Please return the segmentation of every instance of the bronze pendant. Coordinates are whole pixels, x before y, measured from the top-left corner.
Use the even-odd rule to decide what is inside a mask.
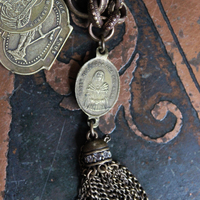
[[[92,59],[83,65],[79,72],[76,80],[75,91],[77,102],[80,107],[84,113],[88,114],[88,119],[95,119],[94,128],[98,127],[99,117],[107,113],[115,104],[117,100],[119,95],[120,85],[119,76],[115,66],[107,59],[108,53],[108,49],[105,50],[104,54],[100,54],[100,48],[97,48],[96,53],[96,58]]]
[[[107,143],[102,139],[94,139],[90,139],[82,148],[80,159],[80,161],[82,168],[82,180],[81,187],[79,193],[78,200],[88,200],[92,199],[101,200],[149,200],[145,192],[142,187],[138,181],[126,167],[120,165],[112,160],[112,156]]]
[[[119,75],[114,65],[107,59],[108,52],[106,48],[103,54],[100,53],[100,47],[97,48],[97,57],[87,62],[81,69],[76,80],[75,91],[77,101],[80,107],[88,116],[88,122],[90,126],[90,130],[87,135],[87,143],[81,148],[80,162],[82,169],[82,181],[79,193],[78,200],[88,200],[92,199],[101,200],[148,200],[145,192],[137,180],[126,167],[120,165],[112,160],[112,155],[107,144],[110,140],[110,138],[107,134],[104,141],[103,139],[98,139],[98,134],[94,130],[99,124],[99,117],[107,113],[115,104],[118,98],[120,88]]]

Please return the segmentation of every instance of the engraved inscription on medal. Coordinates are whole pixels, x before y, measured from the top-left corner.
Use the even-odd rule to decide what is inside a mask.
[[[86,63],[81,69],[78,75],[76,83],[76,92],[75,90],[77,100],[79,105],[85,113],[89,116],[94,116],[98,117],[103,115],[109,111],[113,106],[117,100],[119,91],[119,78],[118,73],[114,65],[108,60],[99,58],[95,58]]]
[[[37,26],[33,29],[26,32],[13,33],[1,31],[0,45],[3,50],[4,54],[2,54],[1,59],[2,64],[7,68],[12,71],[19,74],[32,74],[42,69],[50,69],[54,61],[68,37],[72,30],[72,28],[69,24],[69,16],[67,8],[63,0],[56,0],[53,7],[49,13],[47,19],[42,23]],[[36,4],[32,4],[32,6],[42,2],[48,2],[48,6],[52,0],[47,0],[43,1],[36,1]],[[47,7],[43,9],[47,11]]]
[[[24,0],[3,0],[1,1],[0,2],[1,9],[0,16],[0,28],[6,31],[14,33],[20,32],[24,32],[32,30],[44,21],[45,21],[52,9],[54,0],[28,0],[30,1]]]
[[[44,59],[44,58],[51,48],[51,47],[55,42],[56,36],[58,36],[60,31],[61,31],[60,20],[59,10],[55,7],[54,6],[53,10],[45,22],[34,29],[28,32],[16,34],[18,33],[15,33],[9,34],[6,38],[5,52],[8,59],[15,64],[25,66],[37,63],[40,59]],[[55,24],[53,19],[57,19]]]

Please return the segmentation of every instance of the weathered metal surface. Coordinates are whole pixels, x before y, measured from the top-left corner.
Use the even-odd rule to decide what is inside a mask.
[[[200,139],[199,131],[200,125],[196,108],[183,80],[179,73],[178,67],[174,65],[159,34],[144,5],[142,0],[135,1],[131,0],[126,2],[130,10],[129,20],[134,16],[135,22],[131,20],[132,25],[120,26],[112,40],[108,44],[111,54],[110,59],[117,67],[120,73],[122,93],[116,107],[103,119],[100,129],[105,133],[112,132],[111,137],[110,148],[113,153],[113,159],[119,161],[129,169],[137,178],[147,193],[150,200],[195,199],[200,199],[199,183],[200,177],[199,167],[200,161]],[[52,69],[53,76],[48,72],[41,72],[33,76],[25,77],[16,75],[15,90],[11,100],[13,119],[11,126],[7,174],[6,200],[14,199],[39,200],[43,199],[54,200],[75,199],[79,182],[78,152],[80,147],[85,141],[85,135],[88,129],[87,124],[87,117],[78,108],[74,100],[73,91],[74,79],[79,67],[94,55],[96,45],[89,39],[87,30],[74,25],[74,31],[70,39],[70,43],[66,44],[58,59],[57,63],[61,68],[56,68],[56,63]],[[69,74],[69,78],[66,82],[68,86],[62,87],[63,76],[59,69],[65,73],[67,80]],[[132,30],[128,34],[124,34],[127,29]],[[133,28],[136,21],[137,29]],[[112,60],[116,60],[117,66]],[[126,49],[127,44],[131,45]],[[128,55],[123,61],[124,56]]]
[[[200,77],[199,65],[200,67],[199,56],[199,44],[200,36],[196,33],[199,31],[200,23],[198,11],[200,8],[200,2],[196,1],[191,1],[187,0],[181,1],[177,0],[172,2],[168,1],[159,0],[157,5],[156,0],[151,1],[144,0],[145,3],[158,31],[161,36],[167,51],[173,62],[176,66],[177,72],[183,84],[185,89],[188,94],[193,107],[194,107],[198,114],[199,119],[200,117],[200,88],[199,86],[200,82],[199,75]],[[164,9],[166,13],[163,12],[162,8]],[[173,30],[169,29],[170,25]]]
[[[14,32],[6,32],[0,29],[0,48],[1,50],[0,61],[3,66],[12,72],[17,74],[24,75],[30,75],[38,72],[43,69],[50,69],[57,57],[64,44],[67,40],[73,28],[69,24],[69,13],[64,1],[62,0],[57,0],[54,4],[53,8],[51,9],[53,1],[46,0],[38,2],[37,6],[42,7],[42,11],[39,9],[35,9],[40,11],[34,13],[39,19],[35,19],[34,22],[37,22],[41,20],[41,23],[34,28],[26,32],[20,31],[16,28],[18,31]],[[20,11],[11,8],[18,8],[23,10],[24,8],[24,13],[20,15],[25,15],[26,12],[32,14],[34,11],[34,6],[37,0],[33,0],[28,3],[23,3],[18,1],[17,3],[13,3],[10,9],[10,12],[18,12]],[[29,23],[34,27],[32,20],[35,18],[30,15],[27,19],[27,23],[31,22]],[[42,23],[45,12],[48,12],[47,19]],[[8,2],[6,1],[4,6],[8,9]],[[24,5],[28,6],[27,10],[22,6]],[[45,4],[46,1],[46,6],[43,8],[41,4]],[[13,20],[18,20],[19,16],[17,16]],[[1,10],[0,15],[4,12]]]
[[[38,0],[22,1],[14,1],[12,2],[8,0],[5,0],[0,2],[1,6],[0,21],[0,28],[5,31],[7,32],[14,33],[18,33],[27,32],[34,29],[38,26],[43,22],[44,22],[49,15],[53,6],[54,1],[52,0],[46,0],[42,1]]]
[[[14,88],[14,75],[12,74],[0,65],[0,114],[0,131],[1,129],[0,136],[0,200],[4,195],[6,174],[7,158],[6,156],[7,152],[7,148],[9,140],[8,133],[10,129],[10,125],[12,116],[11,112],[11,108],[10,103],[9,105],[11,95]],[[15,149],[13,149],[14,154],[15,153]]]
[[[79,106],[83,112],[87,115],[89,120],[91,119],[95,119],[94,127],[97,128],[99,125],[99,118],[107,113],[113,108],[116,103],[118,99],[120,88],[119,74],[116,68],[108,59],[108,52],[107,48],[103,54],[100,53],[100,48],[98,47],[96,51],[96,58],[94,58],[85,63],[80,69],[76,79],[75,90],[76,99]]]

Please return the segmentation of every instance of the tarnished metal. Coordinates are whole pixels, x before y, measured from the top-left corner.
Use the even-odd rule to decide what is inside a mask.
[[[107,49],[104,54],[99,53],[100,48],[97,48],[97,56],[93,59],[84,64],[79,73],[77,77],[75,88],[75,93],[77,101],[81,109],[88,115],[89,119],[97,119],[98,122],[99,117],[107,113],[113,107],[116,102],[118,98],[120,88],[119,77],[118,72],[115,67],[107,58],[108,54]],[[95,122],[94,127],[96,127],[99,125]]]
[[[103,24],[103,19],[102,21],[100,10],[99,12],[98,4],[97,0],[89,0],[88,11],[89,16],[91,23],[92,21],[93,26],[100,28],[101,28]]]
[[[1,9],[0,14],[0,28],[5,31],[12,33],[17,33],[26,32],[34,29],[39,25],[44,22],[49,15],[52,9],[54,0],[31,0],[27,1],[15,0],[5,0],[0,2]]]
[[[94,131],[94,126],[95,122],[97,125],[99,122],[92,119],[90,120],[88,120],[88,124],[90,127],[90,132],[89,130],[86,136],[87,140],[96,139],[98,138],[98,135],[96,131]]]
[[[149,200],[145,192],[142,187],[138,181],[126,167],[120,165],[112,160],[112,155],[109,149],[108,145],[104,140],[100,139],[93,140],[89,140],[82,148],[80,156],[80,162],[82,169],[82,183],[79,192],[78,200],[93,199],[102,199],[113,200],[120,199]]]
[[[68,10],[63,0],[56,0],[54,4],[53,8],[48,15],[47,19],[42,23],[41,23],[33,29],[27,32],[12,33],[1,30],[0,41],[0,46],[1,50],[0,61],[3,65],[5,67],[14,73],[25,75],[33,74],[37,72],[42,69],[50,69],[54,61],[55,60],[71,32],[72,28],[69,24],[69,15]],[[51,5],[51,1],[41,1],[44,2],[49,2],[49,6]],[[45,8],[42,10],[45,11]]]
[[[107,59],[108,51],[105,47],[105,42],[111,38],[114,33],[114,26],[123,20],[123,12],[127,10],[123,0],[111,1],[108,7],[109,18],[105,18],[105,24],[104,22],[99,9],[97,0],[89,0],[88,12],[90,18],[89,33],[94,41],[99,42],[96,58],[89,61],[81,68],[77,77],[75,88],[75,93],[78,105],[88,116],[89,120],[90,131],[87,133],[86,137],[88,141],[86,143],[82,148],[79,161],[82,168],[82,181],[79,193],[78,200],[95,199],[120,200],[118,199],[143,200],[148,200],[145,192],[137,180],[126,167],[121,166],[112,160],[112,155],[107,144],[110,140],[110,136],[106,136],[104,139],[98,139],[98,134],[93,129],[99,125],[99,117],[105,115],[108,111],[112,109],[118,99],[120,87],[118,71],[112,63]],[[104,29],[100,31],[100,36],[95,36],[92,29],[93,26]]]
[[[92,27],[92,26],[97,27],[100,29],[101,34],[103,34],[107,39],[106,35],[109,35],[109,40],[113,35],[114,31],[114,27],[118,24],[120,24],[124,22],[126,17],[127,17],[127,9],[126,5],[123,0],[101,0],[99,4],[97,0],[88,0],[88,13],[83,13],[77,10],[73,5],[72,0],[67,0],[67,3],[71,11],[77,16],[84,19],[88,19],[90,25],[89,26],[89,32],[93,40],[98,41],[99,41],[98,36],[97,37],[93,34]],[[109,33],[107,32],[112,31]]]
[[[67,0],[66,2],[68,6],[71,11],[72,12],[79,17],[85,19],[89,19],[89,15],[86,13],[84,13],[80,11],[75,8],[72,2],[72,0]],[[100,0],[99,6],[98,9],[99,7],[99,12],[102,14],[105,10],[107,8],[108,0]]]
[[[91,37],[94,41],[101,42],[102,40],[102,38],[95,35],[93,32],[92,27],[93,29],[93,25],[92,22],[89,26],[89,33]],[[115,32],[114,28],[112,29],[111,29],[109,33],[105,36],[104,41],[105,42],[109,40],[114,34],[114,30]]]
[[[106,49],[105,40],[104,36],[102,34],[101,39],[99,42],[100,53],[102,54],[105,53]]]

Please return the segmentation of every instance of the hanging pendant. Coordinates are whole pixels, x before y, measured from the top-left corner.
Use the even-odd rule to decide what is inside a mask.
[[[100,200],[148,200],[145,192],[137,180],[126,167],[120,165],[112,160],[112,155],[107,144],[109,136],[105,136],[105,140],[98,139],[98,135],[94,130],[99,124],[99,117],[105,114],[112,109],[118,98],[120,85],[118,72],[113,64],[107,59],[108,53],[107,48],[103,54],[100,53],[101,48],[99,47],[96,52],[96,58],[89,61],[82,67],[78,74],[75,87],[75,93],[77,101],[80,107],[88,116],[90,130],[87,135],[87,143],[82,147],[80,157],[80,163],[82,170],[82,180],[79,192],[78,200],[89,200],[93,199]]]
[[[80,159],[80,161],[82,168],[82,178],[81,187],[79,193],[78,200],[87,200],[91,199],[102,200],[148,200],[147,195],[138,181],[126,167],[120,165],[112,160],[112,155],[109,149],[108,145],[104,140],[95,138],[88,141],[82,148]]]

